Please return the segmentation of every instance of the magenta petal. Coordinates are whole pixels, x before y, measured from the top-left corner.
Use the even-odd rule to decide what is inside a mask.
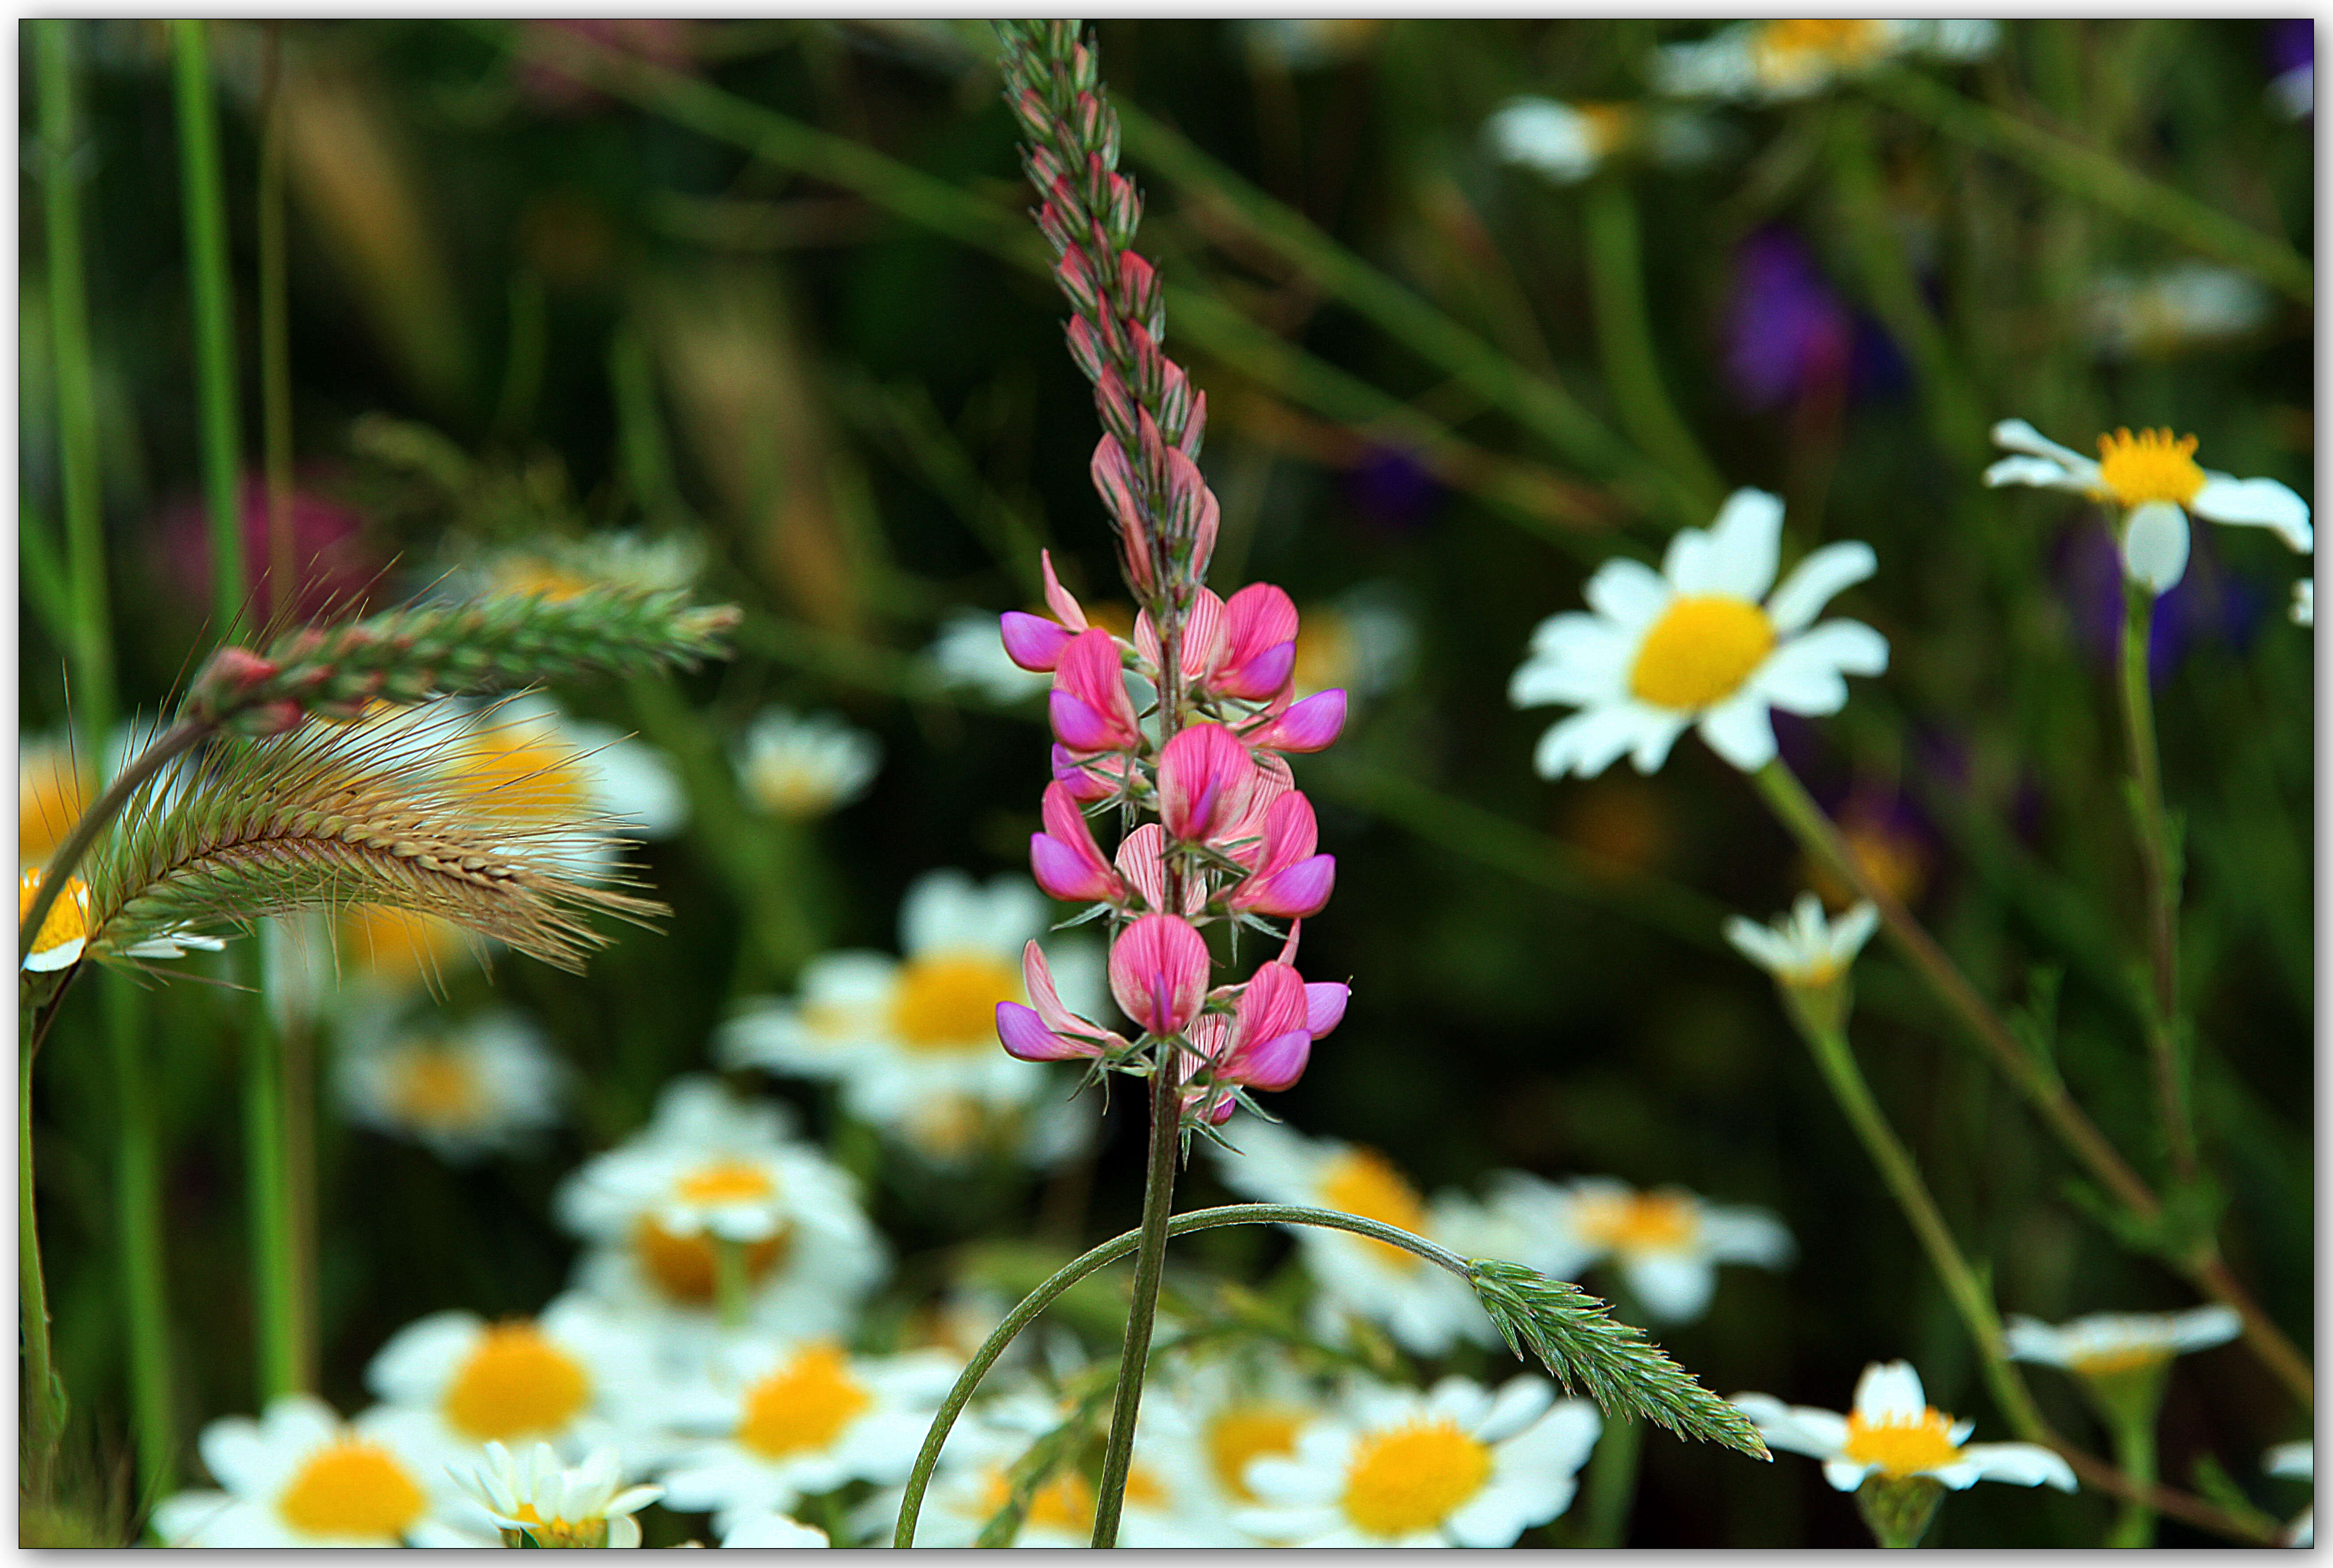
[[[1070,633],[1080,632],[1088,629],[1088,623],[1078,601],[1062,587],[1054,571],[1048,550],[1041,550],[1041,564],[1046,601],[1065,629],[1064,641]]]
[[[1225,696],[1258,702],[1276,696],[1291,677],[1296,654],[1293,641],[1276,644],[1242,664],[1230,668],[1213,683],[1214,689]]]
[[[1035,881],[1051,897],[1072,903],[1110,899],[1117,890],[1107,868],[1087,861],[1069,846],[1044,834],[1032,834],[1030,850],[1032,870]]]
[[[1156,912],[1140,917],[1120,931],[1109,952],[1109,969],[1111,990],[1120,1007],[1147,1032],[1163,1036],[1179,1033],[1197,1013],[1204,1003],[1210,960],[1205,943],[1196,929],[1177,916]]]
[[[1279,751],[1303,753],[1317,752],[1331,745],[1341,732],[1347,715],[1347,694],[1341,689],[1330,689],[1292,705],[1254,738],[1253,744]]]
[[[1275,1036],[1248,1054],[1242,1077],[1244,1082],[1254,1088],[1277,1092],[1291,1086],[1300,1079],[1308,1063],[1312,1038],[1307,1030],[1301,1028]]]
[[[1055,1061],[1095,1053],[1050,1029],[1035,1011],[1019,1004],[1002,1001],[996,1005],[995,1024],[999,1039],[1009,1054],[1024,1061],[1039,1062]]]
[[[1262,870],[1279,871],[1314,854],[1318,842],[1317,818],[1306,796],[1291,788],[1272,799],[1264,817],[1264,854]]]
[[[1212,842],[1232,830],[1247,812],[1257,780],[1256,768],[1243,743],[1228,729],[1215,724],[1198,724],[1178,732],[1163,748],[1158,767],[1158,793],[1161,815],[1168,833],[1186,842]]]
[[[1320,982],[1307,984],[1305,987],[1308,1014],[1307,1028],[1312,1036],[1318,1038],[1334,1030],[1342,1020],[1349,996],[1350,986],[1341,983]]]
[[[1119,744],[1119,732],[1110,721],[1082,700],[1058,688],[1048,695],[1052,728],[1059,741],[1072,752],[1098,752],[1112,749]]]
[[[1229,660],[1243,664],[1275,644],[1292,643],[1299,630],[1299,615],[1292,601],[1284,591],[1271,583],[1253,583],[1236,592],[1225,603],[1224,615],[1224,639]]]
[[[1013,662],[1022,669],[1039,673],[1051,673],[1056,669],[1061,649],[1070,640],[1070,634],[1051,620],[1018,611],[1003,612],[1000,618],[1000,633],[1004,649]]]
[[[1232,898],[1236,907],[1275,919],[1303,918],[1317,914],[1330,899],[1335,884],[1335,861],[1332,855],[1320,854],[1281,871],[1258,876],[1243,885]]]
[[[1098,773],[1084,766],[1064,747],[1057,744],[1051,749],[1051,769],[1054,777],[1076,801],[1091,802],[1109,798],[1115,793],[1111,784]]]

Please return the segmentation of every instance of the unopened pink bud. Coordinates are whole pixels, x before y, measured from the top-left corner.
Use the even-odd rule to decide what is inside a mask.
[[[1246,736],[1251,746],[1291,753],[1318,752],[1331,745],[1341,732],[1347,714],[1347,694],[1341,689],[1329,689],[1289,707],[1263,728]]]

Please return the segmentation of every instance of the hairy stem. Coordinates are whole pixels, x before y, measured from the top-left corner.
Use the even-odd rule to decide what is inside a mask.
[[[1175,1046],[1168,1044],[1151,1078],[1150,1133],[1144,1207],[1138,1237],[1135,1281],[1099,1492],[1091,1545],[1103,1549],[1116,1544],[1162,1277],[1177,1159],[1180,1106],[1172,1058]]]
[[[2125,626],[2121,649],[2120,696],[2137,818],[2136,828],[2147,895],[2147,935],[2154,989],[2151,1005],[2145,1009],[2149,1051],[2165,1138],[2175,1172],[2183,1179],[2193,1179],[2196,1168],[2195,1138],[2186,1088],[2186,1072],[2179,1052],[2178,910],[2181,878],[2165,811],[2150,684],[2148,651],[2155,596],[2141,584],[2127,582]]]

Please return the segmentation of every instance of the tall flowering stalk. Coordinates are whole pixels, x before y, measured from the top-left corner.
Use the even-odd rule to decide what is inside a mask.
[[[1031,854],[1038,881],[1055,897],[1092,902],[1114,928],[1109,971],[1114,997],[1140,1032],[1131,1040],[1061,1008],[1034,944],[1026,956],[1033,1008],[1000,1005],[998,1032],[1008,1052],[1032,1061],[1074,1057],[1150,1082],[1151,1135],[1134,1292],[1097,1507],[1094,1545],[1115,1543],[1152,1332],[1180,1145],[1230,1116],[1253,1089],[1283,1090],[1301,1075],[1312,1041],[1342,1016],[1345,986],[1305,983],[1295,968],[1296,933],[1247,980],[1219,984],[1204,928],[1301,919],[1326,904],[1334,861],[1315,851],[1313,816],[1282,754],[1330,745],[1344,721],[1341,690],[1295,702],[1292,677],[1298,614],[1285,592],[1257,583],[1224,601],[1204,586],[1220,510],[1197,466],[1206,423],[1205,398],[1166,353],[1163,293],[1154,267],[1132,249],[1143,204],[1118,168],[1118,128],[1091,51],[1071,21],[1004,24],[1005,95],[1025,133],[1023,165],[1042,200],[1034,216],[1056,256],[1054,274],[1070,305],[1069,351],[1092,384],[1103,432],[1090,472],[1118,535],[1123,574],[1141,611],[1130,641],[1091,624],[1045,560],[1046,597],[1054,618],[1008,613],[1001,633],[1015,664],[1052,675],[1053,774]],[[1115,813],[1123,832],[1114,860],[1104,860],[1086,818]],[[1129,693],[1128,672],[1154,698],[1144,711]]]

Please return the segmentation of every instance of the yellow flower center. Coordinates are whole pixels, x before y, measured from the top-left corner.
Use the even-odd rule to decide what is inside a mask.
[[[1759,605],[1723,595],[1676,597],[1647,633],[1629,674],[1629,688],[1636,697],[1655,707],[1687,712],[1707,708],[1732,696],[1767,658],[1776,645],[1773,627]]]
[[[1881,52],[1883,32],[1877,21],[1854,19],[1800,19],[1770,21],[1759,32],[1752,47],[1761,78],[1771,79],[1777,74],[1795,75],[1811,62],[1821,62],[1839,67],[1854,67],[1873,59]]]
[[[2160,1344],[2127,1344],[2069,1356],[2070,1370],[2086,1376],[2111,1376],[2150,1369],[2170,1361],[2173,1352],[2169,1347]]]
[[[1463,1432],[1455,1422],[1444,1418],[1371,1435],[1359,1444],[1349,1466],[1341,1502],[1342,1512],[1361,1530],[1374,1535],[1396,1537],[1435,1527],[1481,1490],[1493,1468],[1492,1449]]]
[[[558,821],[581,814],[589,805],[590,788],[577,751],[555,736],[523,723],[485,727],[466,738],[451,765],[463,790],[484,808],[511,817],[533,821]]]
[[[679,1179],[675,1185],[676,1195],[685,1202],[706,1205],[753,1200],[771,1197],[777,1191],[774,1180],[763,1168],[742,1160],[729,1159],[708,1163]]]
[[[1291,1453],[1308,1419],[1305,1412],[1290,1407],[1264,1404],[1235,1405],[1217,1416],[1205,1429],[1205,1444],[1210,1465],[1220,1488],[1243,1504],[1256,1501],[1244,1478],[1248,1464],[1257,1457]]]
[[[492,572],[491,581],[494,592],[511,595],[533,595],[550,602],[562,602],[578,597],[595,586],[586,578],[539,557],[516,557],[499,562]]]
[[[1355,1146],[1335,1159],[1324,1172],[1320,1186],[1320,1198],[1324,1207],[1372,1219],[1422,1236],[1427,1231],[1427,1215],[1421,1197],[1397,1168],[1373,1150]],[[1369,1239],[1364,1245],[1374,1249],[1384,1264],[1407,1271],[1419,1267],[1422,1261],[1414,1255],[1389,1243]]]
[[[485,1109],[485,1097],[469,1062],[440,1044],[409,1046],[395,1065],[390,1097],[398,1115],[410,1126],[454,1131],[478,1124]]]
[[[930,954],[906,963],[899,974],[890,1006],[893,1033],[909,1050],[936,1053],[991,1049],[994,1041],[994,1010],[999,1002],[1022,1000],[1020,975],[1016,967],[987,954],[958,951]]]
[[[278,1513],[293,1530],[310,1535],[375,1539],[398,1537],[427,1510],[426,1494],[402,1465],[383,1448],[361,1440],[343,1439],[322,1449],[309,1458],[277,1500]]]
[[[590,1401],[590,1380],[580,1362],[548,1339],[532,1322],[514,1322],[489,1328],[449,1383],[442,1403],[446,1422],[475,1442],[507,1441],[534,1434],[549,1435],[565,1428]]]
[[[1358,647],[1347,620],[1332,610],[1311,609],[1303,614],[1295,643],[1292,680],[1299,697],[1352,685],[1358,671]]]
[[[339,945],[343,960],[393,986],[435,981],[456,957],[466,948],[461,929],[437,917],[414,914],[384,906],[358,904],[345,910],[339,920]]]
[[[1581,103],[1574,106],[1577,112],[1587,124],[1591,149],[1599,157],[1608,155],[1627,142],[1633,133],[1635,111],[1630,105],[1620,103]]]
[[[1847,1439],[1840,1455],[1852,1463],[1874,1466],[1890,1478],[1901,1478],[1942,1467],[1955,1461],[1959,1449],[1951,1438],[1952,1418],[1929,1406],[1916,1418],[1907,1421],[1867,1422],[1859,1413],[1848,1416]]]
[[[872,1403],[872,1396],[850,1376],[847,1360],[839,1346],[820,1343],[802,1350],[791,1362],[761,1380],[747,1393],[736,1440],[765,1457],[777,1459],[807,1450],[830,1448],[853,1419]]]
[[[1620,1253],[1680,1249],[1690,1245],[1700,1229],[1697,1207],[1690,1196],[1677,1191],[1588,1196],[1576,1200],[1574,1225],[1582,1237]]]
[[[1095,1487],[1081,1475],[1070,1469],[1056,1474],[1031,1496],[1022,1527],[1049,1530],[1081,1537],[1090,1534],[1096,1506]],[[1124,1502],[1130,1507],[1160,1507],[1166,1502],[1166,1492],[1154,1474],[1138,1462],[1129,1467]],[[1008,1503],[1012,1491],[1010,1478],[1002,1468],[990,1468],[974,1507],[984,1522]]]
[[[2206,478],[2192,456],[2197,446],[2196,437],[2175,438],[2169,428],[2132,432],[2124,428],[2098,438],[2100,458],[2098,488],[2100,499],[2110,497],[2127,509],[2156,500],[2185,506],[2203,487]]]
[[[677,1236],[646,1215],[634,1225],[634,1248],[644,1269],[670,1299],[688,1305],[712,1303],[716,1286],[716,1261],[712,1239],[703,1232]],[[765,1238],[744,1245],[742,1251],[743,1272],[749,1285],[757,1284],[782,1261],[790,1242],[790,1226]]]
[[[832,807],[837,794],[833,773],[812,758],[775,753],[757,758],[751,765],[744,783],[755,802],[773,814],[792,819],[820,815]]]
[[[84,943],[89,934],[90,890],[81,878],[69,876],[64,890],[46,913],[26,963]],[[20,872],[20,925],[28,915],[42,886],[43,873],[39,867],[28,867]]]
[[[83,813],[91,794],[70,755],[62,748],[44,746],[24,750],[20,756],[20,865],[30,866],[44,863]]]

